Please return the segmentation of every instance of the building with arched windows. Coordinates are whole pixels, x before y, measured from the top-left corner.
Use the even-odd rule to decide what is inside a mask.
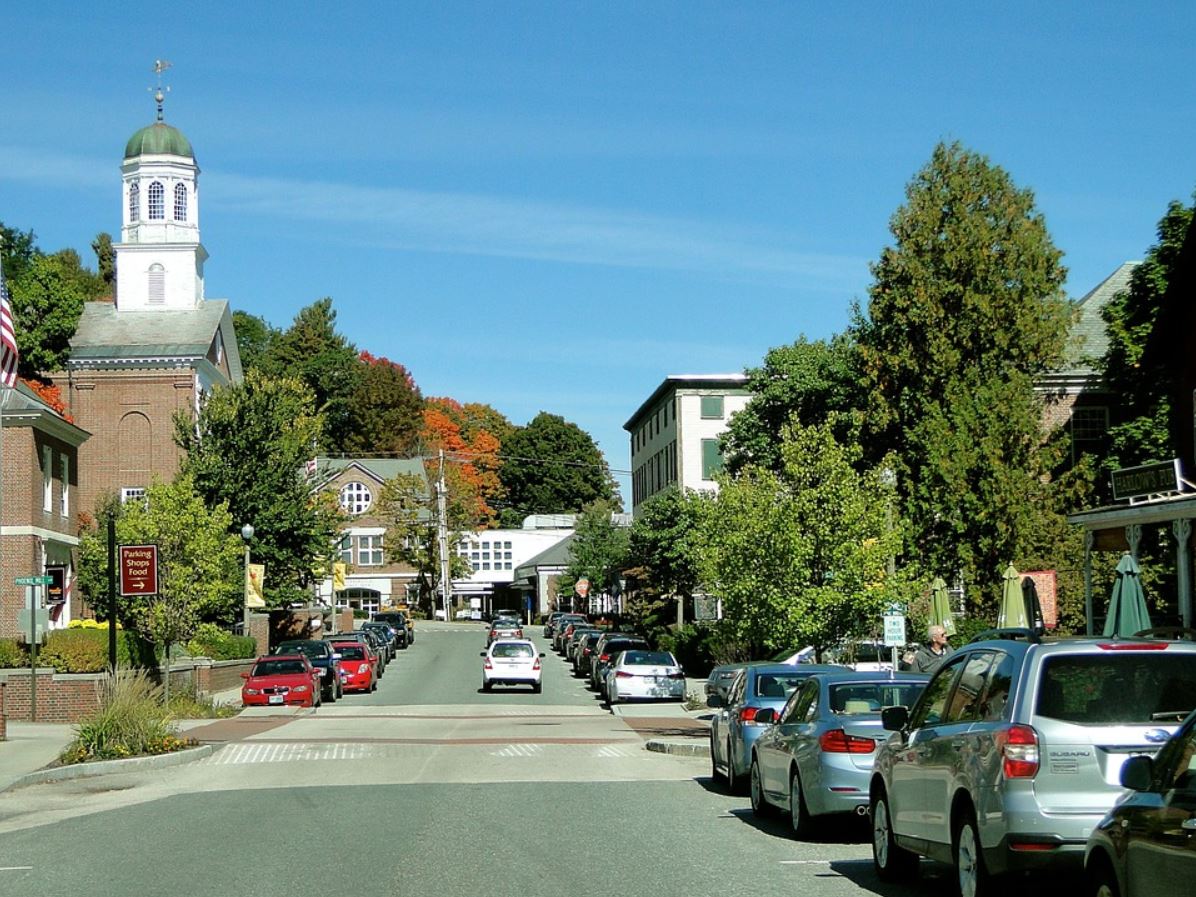
[[[160,94],[157,121],[137,131],[127,143],[121,166],[121,241],[114,244],[116,273],[112,300],[86,303],[74,338],[66,371],[55,377],[74,421],[93,436],[79,452],[79,510],[91,512],[99,496],[113,492],[124,500],[140,497],[155,476],[167,482],[176,474],[181,456],[173,440],[175,411],[195,413],[204,395],[216,386],[239,381],[243,375],[228,301],[206,298],[203,267],[208,255],[199,237],[199,169],[190,143],[181,131],[164,122]]]

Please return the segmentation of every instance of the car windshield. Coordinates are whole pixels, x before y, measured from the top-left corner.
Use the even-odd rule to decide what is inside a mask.
[[[276,653],[301,653],[311,658],[322,658],[326,656],[330,653],[325,643],[313,641],[299,642],[283,643],[278,646]]]
[[[618,653],[634,649],[645,649],[649,646],[644,641],[617,640],[606,643],[604,648],[604,652],[613,656]]]
[[[256,677],[295,674],[301,674],[307,672],[302,660],[292,659],[277,659],[261,661],[255,665],[252,675]]]
[[[877,713],[887,706],[911,706],[924,687],[924,683],[894,683],[890,682],[860,683],[853,683],[847,684],[833,684],[829,686],[829,706],[833,713],[850,715],[854,714]]]
[[[533,656],[535,652],[532,645],[526,644],[497,643],[492,650],[492,655],[496,657],[510,658],[525,657],[529,657]]]
[[[762,673],[756,676],[755,687],[755,695],[760,697],[780,699],[787,698],[800,684],[805,679],[806,675],[782,673]]]
[[[1182,720],[1196,706],[1196,667],[1190,654],[1151,652],[1102,651],[1098,654],[1064,655],[1048,658],[1043,664],[1036,705],[1037,715],[1084,725],[1132,724]]]
[[[624,665],[633,665],[674,666],[675,662],[671,654],[664,652],[658,652],[630,650],[624,654]]]
[[[341,655],[342,659],[349,660],[362,660],[366,657],[364,649],[359,645],[355,644],[337,645],[337,650]]]

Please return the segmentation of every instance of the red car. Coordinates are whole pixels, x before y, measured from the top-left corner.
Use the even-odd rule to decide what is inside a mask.
[[[300,653],[258,657],[251,671],[240,674],[246,680],[242,688],[242,706],[294,705],[317,708],[321,703],[319,670],[313,667],[307,657]]]
[[[334,651],[340,655],[340,664],[345,691],[373,692],[377,687],[377,656],[365,644],[357,642],[334,642],[332,646]]]

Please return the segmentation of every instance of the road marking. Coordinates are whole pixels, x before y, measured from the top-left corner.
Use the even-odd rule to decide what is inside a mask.
[[[830,865],[832,861],[828,860],[786,860],[779,863],[782,865]]]
[[[0,867],[0,872],[15,871],[28,871],[32,870],[33,866],[11,866],[9,867]]]
[[[498,751],[491,752],[491,756],[506,757],[535,757],[543,754],[543,746],[539,744],[512,744]]]

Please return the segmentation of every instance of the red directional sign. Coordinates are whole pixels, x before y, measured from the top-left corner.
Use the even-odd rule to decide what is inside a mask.
[[[121,545],[119,549],[119,561],[120,593],[122,597],[141,595],[155,595],[158,591],[158,558],[156,545],[145,545],[129,546]]]

